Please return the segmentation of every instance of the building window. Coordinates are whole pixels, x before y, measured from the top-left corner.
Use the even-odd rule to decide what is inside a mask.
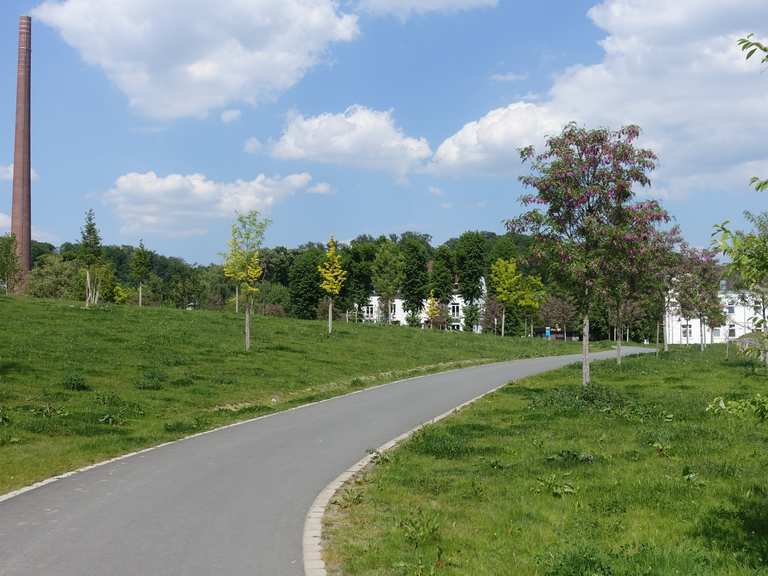
[[[721,330],[718,326],[717,328],[713,328],[712,333],[713,337],[716,338],[720,338],[721,332]]]
[[[688,338],[692,337],[691,325],[689,324],[683,324],[681,327],[681,334],[682,338]]]
[[[730,338],[736,337],[736,328],[734,324],[730,324],[728,330],[728,334]]]
[[[459,318],[460,314],[460,305],[456,303],[452,303],[451,306],[451,317],[454,318]]]
[[[370,304],[363,306],[363,310],[364,318],[367,319],[373,319],[374,317],[374,306]]]
[[[735,306],[733,302],[728,302],[727,307],[727,313],[730,314],[734,314],[735,312]]]
[[[723,292],[727,289],[727,281],[725,280],[721,280],[720,283],[720,291]]]
[[[390,316],[395,316],[396,314],[396,304],[394,303],[392,303],[390,307]]]

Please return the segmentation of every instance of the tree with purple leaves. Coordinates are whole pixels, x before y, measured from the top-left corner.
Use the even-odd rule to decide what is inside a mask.
[[[533,236],[533,256],[549,266],[549,278],[570,294],[582,320],[583,358],[582,382],[585,387],[590,383],[589,348],[589,330],[590,314],[607,280],[606,271],[615,255],[610,251],[611,242],[637,214],[648,217],[632,203],[635,185],[650,185],[649,173],[655,168],[656,156],[654,152],[634,146],[641,130],[636,126],[628,126],[616,131],[604,129],[587,129],[570,122],[559,135],[548,137],[543,151],[538,154],[532,146],[521,150],[521,159],[530,165],[530,174],[520,177],[521,182],[533,191],[520,199],[524,206],[533,208],[507,224],[510,231],[527,232]]]

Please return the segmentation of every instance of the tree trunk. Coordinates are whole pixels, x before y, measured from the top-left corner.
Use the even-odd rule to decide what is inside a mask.
[[[526,338],[528,334],[527,320],[528,319],[524,317],[524,334]]]
[[[91,298],[91,277],[90,268],[86,268],[86,300],[85,304],[86,308],[90,308]]]
[[[564,323],[563,326],[563,341],[566,342],[567,342],[567,323]]]
[[[621,323],[622,319],[621,316],[621,311],[620,306],[617,312],[617,329],[619,336],[617,340],[617,344],[616,348],[617,352],[617,365],[621,366],[622,362],[622,327]]]
[[[657,321],[656,328],[656,337],[655,346],[656,350],[655,355],[657,359],[659,357],[660,349],[660,326],[658,322]]]
[[[239,285],[236,285],[236,291],[235,310],[236,314],[239,314]]]
[[[251,345],[251,303],[249,299],[245,306],[245,349],[247,353],[250,349]]]
[[[704,325],[703,320],[700,316],[699,320],[700,328],[700,351],[703,353],[705,349],[705,344]]]
[[[329,297],[329,304],[328,325],[328,334],[331,335],[332,333],[333,326],[332,322],[333,318],[333,299]]]
[[[669,352],[669,321],[666,302],[665,301],[664,318],[663,334],[664,342],[664,353]]]
[[[139,286],[139,306],[140,308],[143,307],[143,299],[142,288],[142,284],[140,281]]]
[[[583,317],[582,334],[582,384],[584,388],[590,384],[590,374],[589,351],[589,315],[585,313]]]
[[[505,316],[506,310],[504,307],[502,310],[502,317],[501,336],[504,337],[505,335]]]

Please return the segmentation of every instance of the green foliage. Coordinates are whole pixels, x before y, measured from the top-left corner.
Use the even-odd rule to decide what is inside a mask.
[[[21,269],[16,250],[16,239],[14,234],[7,234],[0,237],[0,283],[3,287],[6,294],[13,291],[18,281]]]
[[[458,284],[458,291],[467,303],[471,304],[479,300],[482,296],[482,289],[481,280],[485,274],[487,262],[487,244],[485,236],[479,232],[466,232],[461,235],[456,243],[455,250],[456,265]]]
[[[63,388],[74,391],[87,391],[91,389],[88,385],[85,378],[82,374],[78,373],[68,373],[64,378],[62,382]]]
[[[30,295],[40,298],[56,298],[70,300],[80,300],[84,297],[85,291],[84,277],[81,277],[78,265],[74,260],[68,260],[57,254],[48,254],[42,256],[38,264],[31,272],[28,279],[28,286],[27,290]]]
[[[78,259],[82,265],[87,268],[93,267],[102,262],[102,250],[101,237],[95,222],[95,213],[93,209],[89,209],[86,213],[84,225],[81,229],[81,238],[78,250]]]
[[[403,278],[400,292],[403,299],[405,309],[414,317],[421,312],[429,292],[429,280],[427,265],[431,250],[429,242],[430,236],[410,232],[403,235],[400,240],[400,247],[403,257]]]
[[[241,287],[241,291],[250,299],[258,290],[258,283],[264,273],[260,263],[260,252],[265,232],[270,223],[269,219],[262,219],[258,211],[252,211],[245,214],[238,214],[235,222],[232,226],[228,252],[225,257],[224,268],[224,275]]]
[[[430,289],[441,304],[446,305],[450,303],[454,294],[456,273],[455,275],[455,268],[454,255],[451,249],[448,245],[441,245],[435,252],[432,262],[432,269],[429,280]]]
[[[322,248],[313,247],[303,251],[294,259],[290,272],[290,283],[289,287],[292,313],[295,317],[302,319],[316,319],[318,304],[323,295],[320,285],[322,281],[318,268],[324,256]]]
[[[331,238],[328,243],[328,247],[324,261],[317,267],[322,279],[320,287],[331,298],[337,297],[340,293],[348,275],[348,273],[343,269],[340,256],[337,250],[337,245],[335,239]]]
[[[385,318],[389,321],[389,303],[396,297],[402,286],[405,275],[405,263],[401,249],[395,242],[388,240],[380,244],[373,265],[373,285],[384,306],[380,307]]]
[[[139,245],[133,252],[130,259],[130,267],[132,276],[137,284],[142,284],[147,281],[151,268],[152,253],[144,247],[143,240],[140,240]]]

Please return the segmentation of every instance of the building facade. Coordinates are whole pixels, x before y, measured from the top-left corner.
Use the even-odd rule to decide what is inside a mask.
[[[455,295],[447,307],[448,316],[447,329],[457,331],[464,329],[466,303],[461,296]],[[377,296],[372,296],[367,305],[362,306],[358,312],[363,322],[380,322],[386,317],[382,308],[386,304]],[[393,324],[407,325],[407,314],[404,304],[404,300],[396,297],[390,304],[390,319]],[[428,325],[429,319],[425,306],[419,314],[419,322],[423,328]],[[478,323],[472,328],[475,333],[482,333],[482,327],[478,317]],[[482,300],[478,305],[482,315]]]
[[[721,326],[703,326],[705,343],[724,343],[729,340],[733,340],[756,330],[756,322],[758,318],[762,318],[763,312],[762,304],[755,298],[748,294],[722,290],[719,294],[726,320],[725,324]],[[673,305],[668,311],[666,317],[666,326],[668,342],[672,344],[700,344],[702,335],[702,326],[697,318],[690,319],[682,317]]]

